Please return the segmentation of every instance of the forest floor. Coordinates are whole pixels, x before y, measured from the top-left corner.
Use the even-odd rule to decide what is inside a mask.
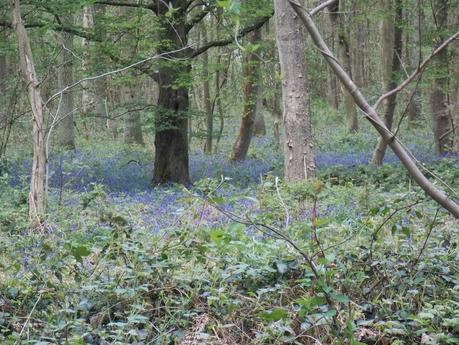
[[[459,229],[457,221],[440,209],[420,191],[390,153],[387,158],[388,164],[378,168],[367,165],[375,137],[363,132],[350,137],[332,128],[318,137],[317,151],[318,182],[287,185],[275,177],[282,175],[282,158],[272,141],[265,137],[255,138],[247,161],[229,164],[227,151],[207,157],[198,151],[190,155],[191,186],[150,187],[153,159],[150,148],[98,145],[68,153],[54,153],[50,159],[48,217],[42,228],[30,231],[26,220],[27,179],[30,163],[19,153],[4,166],[0,194],[0,344],[306,344],[459,344]],[[433,175],[437,174],[453,188],[459,188],[459,162],[456,157],[433,158],[429,135],[417,133],[404,138]]]

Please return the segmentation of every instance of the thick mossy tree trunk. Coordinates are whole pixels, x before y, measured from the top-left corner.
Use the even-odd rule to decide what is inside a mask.
[[[178,83],[180,76],[189,72],[189,65],[185,62],[177,62],[173,64],[166,62],[159,69],[157,77],[159,92],[155,122],[155,156],[153,184],[168,183],[178,183],[185,184],[189,183],[188,146],[188,124],[187,113],[189,109],[189,87]],[[167,3],[163,2],[158,3],[158,16],[164,20],[162,38],[168,43],[159,49],[159,53],[165,53],[182,48],[187,45],[187,30],[185,24],[185,13],[177,13],[173,21],[164,15],[169,11],[168,5],[176,9],[186,8],[187,0],[174,0]],[[170,57],[177,58],[185,56],[179,52]]]
[[[307,66],[304,51],[304,38],[301,32],[301,22],[288,1],[282,0],[275,0],[276,38],[281,69],[282,81],[283,119],[285,132],[284,145],[284,176],[287,181],[292,182],[315,178],[315,160],[311,124],[309,114],[309,94],[307,84]]]
[[[387,13],[381,25],[382,49],[383,71],[383,83],[385,91],[388,92],[397,86],[397,78],[401,68],[401,64],[400,59],[402,55],[402,30],[401,26],[402,20],[402,0],[384,0],[383,5],[383,9]],[[397,93],[395,93],[384,100],[384,120],[387,127],[390,131],[392,128],[393,118],[396,105]],[[383,138],[379,137],[377,144],[372,157],[372,163],[376,165],[382,165],[387,146],[387,144]]]
[[[256,113],[256,98],[258,94],[260,70],[259,64],[260,64],[259,58],[257,52],[252,52],[247,55],[244,65],[244,75],[245,79],[244,96],[244,107],[238,136],[233,148],[230,158],[231,161],[238,161],[245,160],[249,148],[253,133],[253,129]],[[251,44],[255,44],[260,41],[261,35],[260,30],[256,30],[249,35],[249,40]]]
[[[431,106],[433,118],[433,126],[435,147],[437,155],[441,155],[452,151],[452,119],[449,111],[448,86],[448,49],[446,48],[441,51],[433,62],[435,70],[435,75],[432,80],[431,93]],[[438,28],[440,31],[440,37],[435,44],[438,46],[444,41],[444,34],[447,29],[448,22],[449,0],[435,0],[433,8],[434,14]]]
[[[74,97],[72,91],[63,93],[63,94],[60,100],[57,121],[57,140],[59,145],[64,148],[70,150],[75,149],[74,122],[73,118],[74,106]],[[58,87],[60,91],[74,82],[73,63],[73,56],[71,52],[73,49],[73,35],[63,32],[62,35],[62,44],[67,48],[63,50],[60,55],[60,65],[58,71]],[[66,18],[66,21],[70,24],[74,23],[73,17]]]

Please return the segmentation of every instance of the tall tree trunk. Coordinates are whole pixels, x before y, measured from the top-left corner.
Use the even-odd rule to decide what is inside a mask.
[[[423,25],[424,14],[422,5],[420,1],[421,0],[417,0],[417,14],[414,19],[413,48],[414,49],[410,49],[407,45],[407,50],[409,50],[410,57],[409,61],[411,65],[411,69],[415,70],[421,62],[422,58],[422,51],[421,32]],[[415,122],[419,117],[421,113],[421,101],[420,103],[421,93],[417,87],[410,102],[408,106],[407,112],[409,124],[409,127],[413,127]]]
[[[259,85],[257,89],[255,115],[253,129],[253,135],[258,136],[262,136],[266,135],[266,127],[264,118],[263,103],[263,90],[261,86],[261,78],[259,77]],[[260,41],[264,41],[264,36],[262,30],[260,30]],[[266,25],[267,29],[270,25]]]
[[[19,0],[9,0],[9,4],[12,12],[12,19],[13,27],[16,33],[19,51],[20,60],[20,64],[27,87],[29,100],[32,110],[33,131],[32,135],[33,149],[33,157],[29,197],[29,220],[34,227],[39,225],[45,209],[45,176],[46,162],[44,118],[42,99],[40,93],[40,86],[35,69],[29,39],[21,17]]]
[[[81,96],[83,119],[83,125],[87,138],[89,135],[89,127],[94,128],[94,126],[87,126],[94,121],[86,117],[93,112],[93,107],[95,103],[93,95],[92,87],[91,82],[85,80],[82,84],[82,98]],[[90,67],[91,64],[89,56],[90,40],[83,38],[82,40],[83,58],[81,66],[82,66],[82,71],[84,76],[87,76],[90,72],[91,68]],[[89,30],[93,30],[93,8],[90,4],[84,7],[83,12],[82,25],[84,29]]]
[[[446,47],[438,55],[433,63],[434,68],[437,72],[432,81],[431,94],[431,105],[433,117],[433,123],[434,137],[436,153],[440,155],[452,151],[452,121],[449,110],[449,103],[447,91],[448,85],[448,51]],[[447,28],[447,24],[449,7],[449,0],[435,0],[433,8],[434,13],[434,17],[440,31],[440,36],[436,43],[439,45],[444,41],[444,33]]]
[[[284,145],[284,176],[286,181],[292,182],[315,178],[315,160],[311,124],[309,114],[309,101],[306,70],[307,66],[303,49],[304,39],[301,29],[301,23],[288,1],[282,0],[275,0],[276,38],[281,69],[282,81],[283,119],[285,132]]]
[[[0,52],[0,160],[5,154],[11,132],[13,113],[13,107],[9,106],[8,103],[13,104],[17,103],[13,99],[15,96],[15,91],[10,93],[8,89],[9,60],[4,52]],[[2,43],[5,42],[6,44],[6,34],[0,34],[0,51],[3,47]]]
[[[275,141],[276,146],[279,150],[281,146],[281,144],[280,146],[281,134],[281,127],[283,114],[282,109],[282,97],[277,91],[273,97],[273,108],[272,112],[273,116],[273,133]]]
[[[135,101],[134,97],[135,93],[134,89],[132,85],[123,85],[121,89],[122,93],[122,98],[124,105],[124,111],[128,112],[124,115],[124,131],[123,140],[125,144],[136,144],[144,146],[145,144],[142,131],[141,119],[141,115],[139,111],[133,109],[135,105],[134,103]]]
[[[57,118],[58,123],[57,128],[57,140],[59,145],[67,149],[71,150],[75,148],[74,125],[73,117],[74,107],[74,101],[73,92],[71,91],[63,94],[60,100],[59,111]],[[73,61],[73,56],[69,51],[73,51],[73,35],[63,32],[61,40],[66,49],[63,50],[60,55],[60,65],[58,71],[58,87],[60,91],[74,82]],[[73,17],[64,18],[70,24],[74,23]]]
[[[394,89],[397,85],[397,78],[401,68],[401,64],[400,59],[402,55],[402,30],[401,26],[402,20],[402,0],[384,0],[383,4],[385,12],[390,14],[385,16],[381,25],[382,49],[383,79],[383,86],[386,92]],[[396,101],[397,93],[394,93],[384,101],[384,120],[387,128],[392,129],[393,117],[396,105]],[[379,137],[376,147],[373,153],[372,163],[378,165],[382,164],[387,146],[387,144],[383,138]]]
[[[402,144],[396,140],[392,140],[392,135],[385,126],[384,122],[378,115],[375,109],[371,107],[356,85],[339,63],[324,41],[309,13],[294,0],[288,1],[300,17],[311,36],[313,41],[320,51],[325,60],[332,67],[336,74],[347,90],[352,91],[352,95],[356,103],[362,111],[366,114],[369,121],[378,132],[388,141],[390,146],[394,152],[408,171],[413,179],[429,196],[446,209],[455,217],[459,219],[459,204],[452,199],[443,191],[438,188],[430,181],[423,174],[419,167]]]
[[[95,123],[98,123],[102,126],[106,125],[108,120],[108,87],[106,78],[99,78],[94,81],[95,103],[95,113],[96,119]],[[98,41],[103,43],[105,39],[106,33],[104,27],[105,5],[94,4],[94,30]],[[104,71],[104,67],[106,64],[106,58],[100,48],[96,49],[94,65],[96,73],[100,74]]]
[[[209,55],[207,51],[203,55],[203,78],[204,80],[203,85],[203,89],[204,107],[206,119],[206,139],[204,147],[204,153],[208,154],[212,154],[213,144],[213,111],[211,103],[210,92],[209,64]],[[208,41],[208,36],[205,21],[202,26],[203,44],[206,44]]]
[[[253,133],[253,128],[256,112],[256,98],[258,94],[260,71],[260,62],[257,53],[253,52],[247,55],[244,65],[244,75],[245,79],[244,96],[244,107],[238,136],[233,148],[230,158],[231,161],[238,161],[245,160],[247,155]],[[251,44],[255,44],[260,41],[261,36],[260,29],[249,34],[249,40]]]
[[[456,93],[455,98],[456,98],[454,107],[453,111],[454,115],[454,140],[455,140],[453,149],[455,153],[459,153],[459,85],[456,85]]]
[[[328,87],[328,95],[329,103],[333,109],[338,109],[339,105],[340,95],[340,91],[337,78],[331,69],[327,66],[328,73],[327,76],[329,86]],[[336,22],[330,19],[330,26],[331,30],[330,37],[330,45],[333,52],[335,49],[336,24]]]
[[[453,149],[455,153],[459,153],[459,63],[456,63],[452,71],[454,73],[452,78],[453,86],[452,92],[453,92],[454,103],[454,107],[452,111],[453,113],[453,122],[454,128],[453,132],[454,136],[454,147]],[[459,61],[459,44],[456,44],[454,51],[454,57],[453,61]],[[457,21],[459,25],[459,16],[457,16]]]
[[[176,85],[181,74],[189,72],[189,65],[180,62],[172,66],[165,64],[160,67],[157,77],[159,93],[155,123],[155,158],[153,182],[155,184],[175,182],[185,184],[189,183],[188,146],[187,136],[188,132],[188,123],[187,112],[189,108],[189,88],[182,85]],[[174,49],[178,49],[187,45],[187,33],[185,25],[185,14],[178,13],[179,18],[175,18],[172,25],[169,18],[164,19],[163,26],[164,30],[163,37],[169,44],[159,49],[159,53],[165,53]],[[169,10],[169,6],[177,9],[186,8],[187,0],[173,0],[166,3],[158,3],[158,13],[163,19]],[[183,57],[181,53],[176,53],[173,57]]]
[[[365,39],[369,33],[365,29],[367,28],[360,24],[361,19],[357,19],[357,23],[353,23],[351,26],[352,34],[348,36],[352,50],[352,71],[354,75],[354,79],[357,84],[362,87],[364,86],[364,79],[365,57]],[[360,12],[364,12],[367,8],[364,8],[364,3],[357,1],[352,3],[352,8],[353,16]]]
[[[262,95],[260,90],[261,88],[259,87],[256,103],[255,117],[254,121],[253,134],[256,136],[262,136],[266,135],[266,127],[264,117],[263,104],[263,100]]]
[[[352,63],[349,42],[349,35],[348,28],[345,22],[344,16],[346,12],[345,1],[341,0],[330,10],[331,14],[331,18],[337,27],[338,41],[339,51],[338,55],[343,62],[343,66],[352,79]],[[356,110],[352,96],[348,91],[343,88],[344,102],[344,106],[347,118],[347,128],[348,132],[354,132],[358,131],[358,119]]]

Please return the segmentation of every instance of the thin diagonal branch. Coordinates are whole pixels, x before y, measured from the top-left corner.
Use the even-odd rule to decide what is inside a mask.
[[[343,85],[352,96],[356,104],[366,115],[366,117],[383,138],[400,160],[416,183],[434,200],[450,212],[450,214],[459,219],[459,205],[453,200],[443,191],[439,189],[430,181],[424,175],[415,161],[405,147],[387,127],[377,113],[375,109],[370,105],[357,86],[338,62],[332,57],[333,55],[321,35],[310,15],[300,4],[293,0],[285,0],[289,2],[302,21],[309,33],[314,43],[320,50],[323,54],[323,56]]]
[[[235,35],[222,40],[214,41],[210,42],[195,50],[190,53],[189,58],[193,58],[202,54],[208,50],[213,47],[224,46],[228,45],[235,42]],[[239,31],[239,32],[236,36],[237,39],[241,38],[245,36],[249,33],[254,31],[262,27],[272,16],[275,12],[271,12],[269,15],[261,17],[255,22]]]
[[[111,75],[120,73],[129,69],[134,68],[149,61],[157,59],[165,59],[170,60],[169,55],[177,53],[189,49],[189,47],[184,47],[179,49],[172,51],[159,54],[152,56],[123,67],[115,70],[110,71],[94,76],[83,78],[66,87],[58,92],[54,94],[45,102],[45,106],[54,99],[64,93],[86,81],[91,81],[105,77]],[[174,58],[173,60],[178,60],[178,58]]]
[[[446,40],[439,46],[425,59],[422,62],[412,74],[400,84],[395,88],[384,94],[380,96],[376,102],[373,106],[373,109],[377,109],[381,102],[392,95],[401,91],[423,71],[431,60],[444,49],[455,40],[459,39],[459,31],[458,31]]]
[[[318,6],[311,10],[309,12],[310,15],[313,16],[324,9],[325,8],[334,4],[338,2],[338,0],[328,0],[318,5]]]

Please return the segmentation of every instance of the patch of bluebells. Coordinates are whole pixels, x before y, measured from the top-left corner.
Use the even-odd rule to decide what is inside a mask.
[[[136,193],[151,189],[151,179],[153,172],[153,157],[143,151],[128,150],[112,151],[86,151],[76,150],[71,152],[55,154],[50,157],[49,164],[49,187],[58,189],[63,188],[79,192],[87,190],[88,186],[95,183],[104,185],[109,192],[116,193]],[[205,155],[201,152],[195,152],[190,155],[190,181],[195,182],[207,177],[216,178],[223,176],[230,178],[233,184],[243,187],[259,182],[263,176],[269,173],[273,175],[282,175],[282,158],[280,153],[274,149],[270,137],[254,137],[248,160],[240,162],[229,162],[227,153],[221,153],[213,155]],[[332,151],[320,151],[316,153],[316,164],[319,169],[337,166],[351,167],[359,165],[366,165],[371,159],[371,150],[355,150],[344,153]],[[9,170],[10,180],[11,185],[20,185],[25,175],[29,179],[31,167],[31,159],[15,163]],[[423,144],[415,143],[409,147],[416,155],[417,159],[423,162],[432,163],[442,158],[435,155],[432,149]],[[400,164],[398,159],[388,148],[384,162],[390,164]],[[447,157],[459,159],[459,155]]]
[[[121,212],[133,208],[142,210],[135,219],[134,228],[146,228],[155,233],[167,228],[171,228],[194,217],[194,222],[204,226],[215,226],[227,222],[226,217],[213,209],[199,206],[192,209],[193,214],[184,215],[187,211],[186,193],[179,188],[161,187],[154,188],[151,184],[151,178],[153,171],[153,157],[144,151],[127,150],[111,151],[86,151],[77,150],[67,153],[54,154],[50,157],[49,170],[49,185],[52,191],[58,192],[60,189],[73,191],[78,193],[88,191],[94,183],[101,184],[109,194],[111,204]],[[277,176],[282,175],[282,159],[280,153],[274,149],[270,139],[266,137],[254,138],[248,159],[241,162],[229,162],[227,153],[205,155],[201,152],[195,152],[190,155],[190,176],[193,183],[204,178],[219,178],[223,176],[230,179],[229,183],[217,194],[225,199],[224,208],[228,211],[243,212],[253,207],[253,201],[243,197],[254,193],[248,188],[252,183],[257,183],[268,173]],[[356,151],[347,153],[329,152],[316,152],[316,164],[319,169],[339,166],[350,167],[368,164],[371,158],[371,151]],[[10,184],[20,185],[24,176],[30,176],[31,160],[26,160],[16,164],[10,171]],[[424,146],[411,146],[417,154],[418,160],[432,162],[439,159]],[[328,217],[340,214],[347,210],[329,206],[320,211],[320,217]],[[398,158],[388,149],[384,162],[391,164],[399,164]],[[63,205],[74,207],[79,203],[78,197],[74,196],[63,200]],[[307,210],[301,217],[305,219],[311,217]]]

